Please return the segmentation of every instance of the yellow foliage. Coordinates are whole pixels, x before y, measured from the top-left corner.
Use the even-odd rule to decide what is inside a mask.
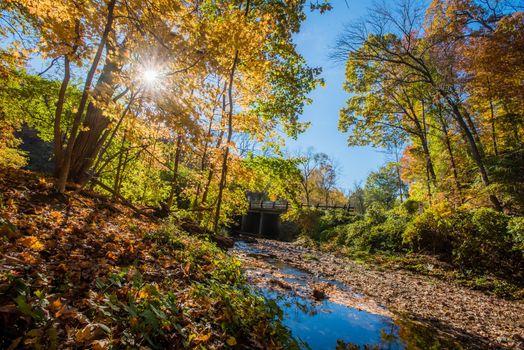
[[[17,240],[17,244],[19,244],[25,246],[25,247],[35,251],[40,251],[45,249],[45,246],[37,237],[33,236],[25,236],[23,237],[22,237]]]

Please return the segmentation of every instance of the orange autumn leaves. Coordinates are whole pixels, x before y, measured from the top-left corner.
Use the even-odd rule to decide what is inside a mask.
[[[42,251],[45,247],[45,246],[37,237],[33,236],[27,236],[19,238],[16,242],[17,244],[28,248],[35,251]]]
[[[79,346],[100,349],[127,346],[131,340],[135,344],[149,344],[146,337],[162,348],[184,348],[201,345],[212,350],[251,339],[258,344],[276,335],[270,325],[275,316],[262,307],[262,301],[243,289],[239,263],[230,259],[215,246],[188,236],[178,228],[170,234],[163,231],[157,223],[134,217],[131,211],[119,205],[114,205],[97,196],[93,197],[76,194],[65,201],[54,196],[44,181],[26,171],[16,170],[8,173],[0,169],[0,189],[4,194],[3,199],[9,206],[0,206],[0,226],[3,238],[0,242],[0,286],[6,293],[0,295],[0,310],[7,310],[0,320],[0,327],[14,334],[7,345],[14,344],[51,348]],[[13,329],[14,320],[23,318],[27,320],[25,328]],[[259,324],[268,325],[260,329],[252,327]],[[9,238],[4,232],[13,232]],[[253,316],[255,320],[244,322]]]

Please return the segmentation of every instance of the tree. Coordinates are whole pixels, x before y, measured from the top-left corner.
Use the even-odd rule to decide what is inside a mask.
[[[325,154],[321,153],[317,155],[318,168],[314,172],[313,178],[315,179],[317,189],[320,193],[326,206],[329,206],[329,201],[330,195],[335,189],[337,183],[337,179],[339,171],[338,167],[334,160]]]
[[[313,179],[312,178],[314,174],[320,165],[321,155],[319,154],[314,154],[313,148],[308,148],[306,152],[300,152],[297,154],[297,158],[299,161],[298,165],[301,172],[301,185],[304,193],[306,206],[311,206],[311,193],[314,187]]]
[[[363,192],[364,192],[364,200],[367,207],[373,203],[377,203],[390,210],[397,202],[400,198],[400,193],[402,192],[407,193],[407,185],[403,181],[400,187],[398,183],[395,165],[391,163],[389,163],[374,172],[371,172],[366,181]]]
[[[280,142],[275,130],[282,128],[293,138],[308,125],[297,120],[304,105],[310,101],[307,94],[321,81],[318,77],[321,69],[309,68],[292,43],[292,37],[304,19],[304,0],[295,3],[255,1],[179,3],[135,0],[123,2],[110,0],[77,2],[66,0],[58,5],[48,1],[10,0],[1,7],[10,16],[20,18],[36,40],[27,40],[30,47],[43,54],[38,58],[51,65],[41,74],[54,84],[52,114],[54,153],[58,191],[63,192],[68,181],[109,191],[116,198],[127,198],[152,206],[162,206],[164,212],[191,208],[196,212],[195,218],[205,225],[217,226],[242,210],[241,201],[248,172],[236,148],[237,135],[241,134],[265,145]],[[224,201],[228,202],[224,211],[221,207]]]
[[[352,185],[354,186],[349,190],[347,197],[348,197],[348,204],[354,208],[356,213],[363,214],[365,213],[366,209],[365,197],[365,193],[363,188],[361,184],[356,182]]]
[[[465,93],[465,86],[462,73],[456,66],[461,60],[459,49],[462,40],[455,39],[469,37],[471,32],[475,31],[475,23],[482,26],[489,22],[489,11],[479,12],[468,22],[448,21],[446,17],[448,13],[461,13],[470,3],[451,0],[447,2],[433,2],[424,18],[424,8],[410,1],[398,3],[396,9],[392,9],[385,5],[375,6],[369,16],[361,23],[347,29],[341,36],[334,56],[348,61],[348,70],[357,82],[350,85],[351,91],[373,91],[367,87],[369,81],[374,82],[374,77],[401,91],[423,91],[422,99],[414,99],[420,103],[423,117],[428,105],[443,106],[458,128],[469,151],[469,155],[476,166],[481,181],[493,206],[498,210],[502,209],[501,203],[494,192],[486,163],[482,141],[468,104],[464,101]],[[426,155],[429,174],[433,178],[430,163],[429,150],[424,119],[418,132],[421,144]],[[379,93],[379,101],[388,101],[395,97],[390,94],[381,93],[382,89]],[[341,127],[348,130],[348,126],[359,125],[351,120]],[[410,106],[409,101],[403,101],[402,105]],[[384,116],[383,112],[377,112],[379,117]],[[362,124],[361,129],[367,129],[367,125]],[[393,123],[398,126],[405,126],[400,123]],[[353,103],[349,105],[351,113]],[[365,106],[372,111],[369,104]],[[386,121],[384,125],[392,125]],[[452,9],[456,4],[457,10]]]

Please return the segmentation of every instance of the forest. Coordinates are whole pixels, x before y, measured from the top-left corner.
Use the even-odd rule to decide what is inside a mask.
[[[366,16],[345,23],[325,60],[344,67],[345,102],[337,116],[338,130],[346,138],[348,154],[367,146],[385,153],[387,161],[349,189],[342,186],[342,170],[359,164],[341,164],[334,156],[310,147],[292,150],[286,146],[316,125],[303,117],[316,90],[325,87],[323,68],[309,64],[294,40],[311,16],[325,16],[354,4],[303,0],[58,0],[2,0],[0,10],[0,348],[11,349],[230,349],[520,349],[524,345],[524,3],[519,0],[399,0],[366,4]],[[346,329],[333,337],[311,335],[322,323],[315,313],[298,306],[315,326],[307,331],[292,322],[285,299],[291,292],[315,308],[344,306],[347,315],[357,309],[385,318],[394,331],[372,333],[377,341],[361,340]],[[263,217],[278,217],[278,234],[263,232]],[[243,222],[256,216],[260,232],[245,232]],[[285,203],[286,210],[276,211],[275,203]],[[263,206],[254,210],[251,197]],[[274,206],[264,212],[264,202]]]

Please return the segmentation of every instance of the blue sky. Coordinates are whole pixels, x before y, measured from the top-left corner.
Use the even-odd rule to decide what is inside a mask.
[[[364,181],[369,172],[376,169],[385,162],[385,155],[378,150],[368,147],[347,147],[347,135],[337,130],[339,111],[344,105],[349,95],[342,89],[344,78],[344,64],[336,63],[329,59],[329,51],[335,44],[336,38],[346,24],[356,21],[365,14],[370,1],[360,0],[348,0],[347,6],[344,0],[333,0],[333,10],[323,14],[316,12],[308,14],[308,18],[303,24],[300,32],[295,37],[295,42],[298,50],[305,58],[310,66],[323,67],[322,75],[326,82],[326,88],[319,87],[309,95],[313,99],[313,103],[305,108],[302,119],[312,123],[311,127],[296,140],[287,140],[287,149],[292,152],[301,149],[305,150],[309,147],[313,147],[315,151],[325,153],[335,159],[341,168],[339,186],[345,189],[351,188],[354,182]]]

